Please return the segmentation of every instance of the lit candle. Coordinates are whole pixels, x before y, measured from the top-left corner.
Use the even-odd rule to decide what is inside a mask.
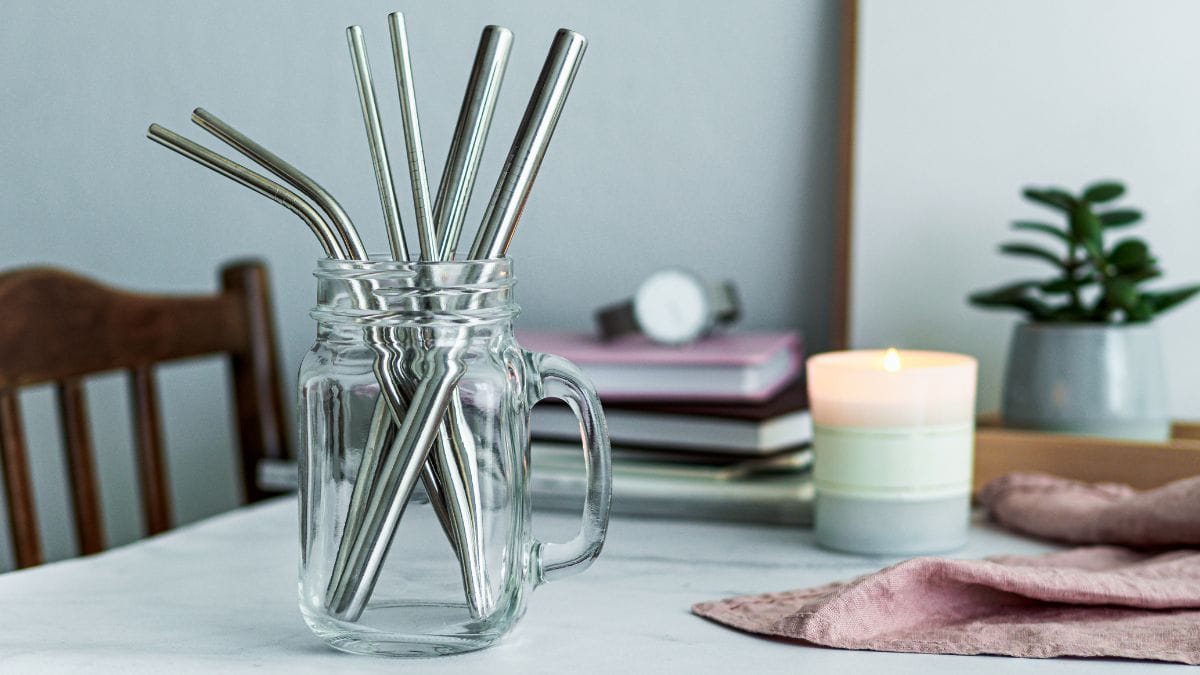
[[[948,353],[889,349],[825,353],[807,360],[808,391],[814,426],[815,529],[818,543],[831,548],[863,553],[915,554],[949,550],[965,543],[968,524],[973,452],[974,412],[977,363],[969,356]]]

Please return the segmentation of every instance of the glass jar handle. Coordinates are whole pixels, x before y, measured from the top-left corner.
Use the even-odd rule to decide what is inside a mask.
[[[526,358],[539,385],[535,392],[537,399],[556,398],[565,401],[575,413],[581,426],[587,481],[581,528],[573,539],[565,543],[534,542],[532,568],[537,584],[561,579],[584,571],[600,553],[608,525],[611,496],[611,468],[610,445],[604,414],[594,388],[586,377],[573,363],[559,356],[526,351]]]

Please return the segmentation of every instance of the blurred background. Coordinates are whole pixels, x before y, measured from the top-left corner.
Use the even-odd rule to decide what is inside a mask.
[[[384,18],[400,9],[408,16],[423,134],[432,179],[439,177],[481,26],[494,22],[514,30],[515,45],[468,220],[478,222],[554,32],[563,25],[589,36],[589,49],[512,248],[519,280],[520,328],[590,329],[592,308],[628,296],[643,276],[666,264],[684,264],[708,277],[736,279],[743,296],[745,328],[801,328],[811,353],[831,346],[839,26],[836,0],[683,1],[572,3],[525,0],[494,2],[185,1],[78,3],[22,0],[7,3],[0,27],[0,269],[40,263],[61,266],[131,290],[212,292],[218,265],[234,257],[264,257],[270,264],[285,390],[290,402],[297,366],[313,339],[315,240],[290,213],[144,139],[145,128],[154,121],[218,149],[222,145],[187,121],[192,108],[204,106],[309,173],[342,201],[373,251],[387,249],[343,28],[363,24],[394,162],[403,147]],[[176,523],[192,521],[237,505],[232,426],[224,363],[213,358],[158,368]],[[125,377],[115,374],[88,382],[92,424],[110,546],[137,539],[142,530],[135,485]],[[35,386],[21,395],[47,559],[65,557],[73,550],[52,390]],[[413,223],[406,184],[397,178],[407,226]],[[7,539],[0,536],[0,568],[8,568]]]

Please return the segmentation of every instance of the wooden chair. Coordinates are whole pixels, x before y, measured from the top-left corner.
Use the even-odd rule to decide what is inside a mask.
[[[55,382],[61,419],[78,549],[82,555],[100,551],[105,547],[98,488],[87,416],[83,376],[121,369],[129,374],[141,500],[149,535],[171,528],[171,515],[154,373],[155,363],[223,352],[230,358],[241,459],[241,479],[244,501],[253,502],[268,496],[255,482],[259,460],[288,458],[266,271],[261,262],[231,263],[221,269],[222,291],[217,295],[199,296],[135,294],[111,288],[64,271],[47,268],[31,268],[0,274],[0,307],[5,314],[0,322],[0,456],[17,567],[37,565],[43,561],[18,401],[18,387]]]

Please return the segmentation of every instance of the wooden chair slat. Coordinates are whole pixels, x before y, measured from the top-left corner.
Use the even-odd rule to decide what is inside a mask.
[[[78,549],[81,554],[97,553],[104,549],[104,532],[91,435],[87,415],[86,399],[83,382],[77,378],[68,378],[58,382],[57,393],[59,409],[64,431],[64,442]]]
[[[222,287],[228,295],[240,298],[239,312],[243,318],[247,340],[244,349],[231,352],[231,358],[236,404],[236,415],[242,447],[242,489],[245,500],[251,504],[272,495],[259,487],[257,479],[258,464],[261,459],[286,459],[288,455],[280,381],[274,346],[275,342],[267,274],[263,266],[228,266],[222,272]]]
[[[26,452],[17,391],[10,389],[0,390],[0,457],[3,465],[4,480],[10,523],[15,562],[18,569],[40,564],[43,560],[32,486]]]
[[[170,528],[171,514],[169,491],[166,480],[166,470],[154,372],[150,366],[140,366],[130,370],[130,379],[134,425],[134,434],[138,463],[140,488],[147,533],[152,535],[160,533]]]

